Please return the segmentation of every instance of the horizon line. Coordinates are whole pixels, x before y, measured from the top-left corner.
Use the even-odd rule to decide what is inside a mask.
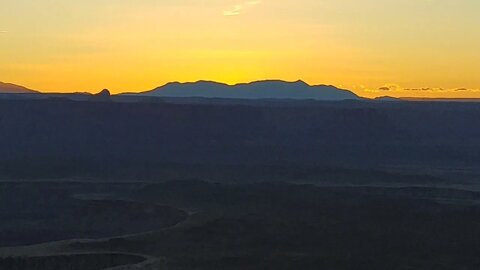
[[[172,81],[161,84],[151,89],[135,91],[118,92],[116,95],[132,93],[142,93],[147,92],[172,84],[184,84],[207,83],[211,83],[224,85],[232,87],[240,85],[251,84],[255,83],[268,82],[282,82],[291,84],[296,83],[303,83],[311,87],[324,86],[330,87],[334,87],[343,90],[354,91],[347,88],[337,86],[333,84],[311,84],[302,79],[294,80],[272,79],[260,79],[246,82],[230,83],[220,81],[204,79],[198,79],[200,80],[184,81]],[[21,84],[3,81],[0,81],[0,83],[12,85],[25,88],[29,90],[37,91],[37,92],[45,94],[63,94],[88,93],[93,94],[97,93],[97,90],[92,90],[88,91],[82,90],[67,90],[67,92],[43,91],[44,90],[35,89],[25,85]],[[103,89],[109,89],[108,87]]]
[[[475,100],[480,99],[480,97],[439,97],[417,96],[413,96],[409,95],[401,96],[390,95],[386,92],[382,95],[380,91],[378,96],[374,97],[366,97],[357,93],[358,91],[353,90],[340,84],[339,86],[332,84],[312,84],[303,79],[294,80],[274,79],[261,79],[244,82],[229,83],[215,80],[203,79],[198,80],[176,81],[172,81],[164,83],[147,90],[129,91],[116,92],[114,95],[139,94],[150,92],[171,84],[185,84],[208,83],[218,84],[233,87],[243,85],[266,82],[280,82],[292,84],[297,83],[302,83],[310,87],[334,87],[340,90],[349,91],[361,98],[368,99],[390,98],[407,99],[413,100],[414,99],[427,99],[431,100],[435,99],[442,100]],[[3,81],[0,81],[1,84],[8,84],[24,88],[38,93],[39,94],[90,94],[94,95],[102,90],[68,90],[64,92],[39,90],[21,84]],[[474,89],[470,89],[476,92],[480,90]],[[108,86],[107,88],[102,88],[109,90]]]

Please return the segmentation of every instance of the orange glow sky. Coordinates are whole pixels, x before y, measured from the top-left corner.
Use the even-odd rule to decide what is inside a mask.
[[[145,91],[172,81],[184,81],[211,80],[229,83],[245,82],[263,79],[303,80],[311,84],[331,84],[352,90],[362,96],[456,97],[471,98],[480,96],[480,0],[237,0],[17,0],[0,2],[0,81],[9,82],[48,92],[98,91],[108,87],[112,92]]]

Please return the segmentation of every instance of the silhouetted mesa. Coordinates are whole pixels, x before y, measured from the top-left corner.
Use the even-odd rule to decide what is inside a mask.
[[[94,95],[89,99],[92,101],[110,101],[111,99],[111,94],[109,90],[107,89],[103,89],[102,91]]]
[[[356,100],[361,98],[350,91],[337,88],[333,86],[323,85],[311,86],[302,81],[290,82],[275,80],[267,80],[248,83],[242,83],[231,86],[226,84],[208,81],[200,81],[193,83],[177,83],[179,82],[170,83],[147,92],[140,93],[139,95],[155,96],[162,97],[194,97],[215,98],[238,99],[303,99],[326,100]]]

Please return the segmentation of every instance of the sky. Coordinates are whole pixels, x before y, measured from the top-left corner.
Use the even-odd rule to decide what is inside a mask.
[[[187,82],[201,80],[212,80],[231,84],[266,79],[303,80],[310,84],[327,84],[351,90],[362,96],[371,97],[383,96],[480,98],[480,1],[474,0],[147,0],[1,0],[0,5],[0,81],[14,83],[47,92],[73,92],[78,91],[97,92],[105,87],[115,93],[145,91],[172,81]]]

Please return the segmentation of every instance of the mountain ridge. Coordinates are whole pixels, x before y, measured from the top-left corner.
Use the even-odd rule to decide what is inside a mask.
[[[117,94],[111,94],[112,97],[118,96],[138,98],[198,98],[203,99],[262,100],[260,99],[269,100],[280,99],[289,100],[312,100],[323,101],[336,100],[340,101],[345,100],[368,100],[382,102],[397,102],[401,101],[418,102],[480,102],[480,98],[445,98],[413,97],[402,97],[382,96],[374,98],[367,98],[359,96],[352,91],[325,84],[311,85],[301,80],[294,81],[272,80],[261,80],[244,83],[230,84],[208,80],[201,80],[194,82],[181,82],[175,81],[167,83],[154,89],[141,92],[125,92]],[[12,83],[8,83],[0,81],[0,94],[4,100],[5,98],[40,99],[54,97],[72,98],[75,100],[87,100],[97,94],[88,92],[69,92],[63,93],[59,92],[47,93],[31,89],[21,85]],[[275,90],[274,84],[286,87],[298,87],[292,91],[308,89],[310,95],[316,91],[318,95],[322,92],[329,92],[340,93],[340,96],[332,99],[305,95],[305,94],[296,97],[287,95],[281,96],[269,95],[271,96],[236,96],[232,94],[236,88],[240,88],[240,91],[250,88],[247,92],[253,92],[265,90],[260,88],[267,86],[267,90]],[[180,95],[177,93],[160,93],[165,90],[174,87],[190,87],[192,91],[196,91],[191,95]],[[208,91],[213,87],[217,87],[224,88],[219,91],[227,91],[229,95],[219,94],[217,88],[217,94],[198,94],[204,91]]]
[[[291,82],[280,80],[263,80],[246,83],[240,83],[232,85],[213,81],[201,80],[194,82],[171,82],[148,91],[137,93],[125,93],[129,95],[137,95],[163,97],[193,97],[216,98],[249,99],[303,99],[326,100],[357,100],[362,98],[349,90],[341,89],[331,85],[310,85],[305,82],[300,80]]]

